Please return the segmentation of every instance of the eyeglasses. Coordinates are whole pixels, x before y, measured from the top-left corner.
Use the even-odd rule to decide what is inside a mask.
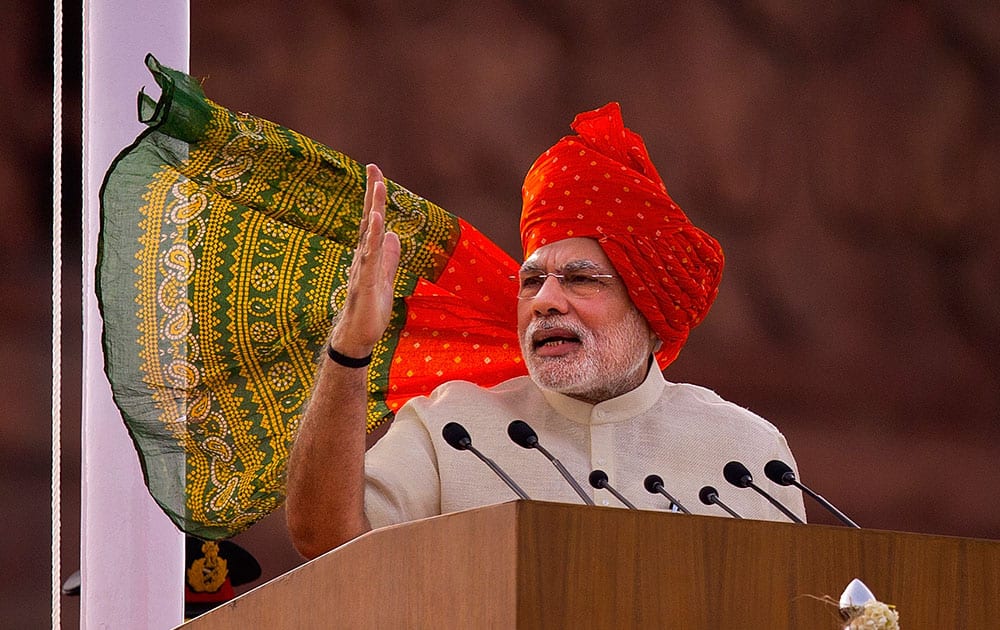
[[[562,288],[573,296],[585,298],[594,296],[610,283],[606,281],[617,277],[610,274],[600,274],[580,272],[569,272],[564,274],[554,273],[533,273],[517,276],[509,276],[510,280],[517,282],[519,287],[518,299],[532,299],[537,295],[548,277],[555,277]]]

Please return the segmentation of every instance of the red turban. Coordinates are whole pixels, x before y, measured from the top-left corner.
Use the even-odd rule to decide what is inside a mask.
[[[599,109],[579,114],[570,126],[578,135],[564,137],[536,160],[528,172],[522,190],[521,238],[525,258],[544,245],[573,237],[595,237],[626,285],[631,299],[663,343],[656,355],[661,370],[674,360],[688,337],[689,331],[704,319],[718,292],[724,260],[719,242],[693,225],[669,195],[649,156],[641,136],[623,126],[619,104],[613,102]]]

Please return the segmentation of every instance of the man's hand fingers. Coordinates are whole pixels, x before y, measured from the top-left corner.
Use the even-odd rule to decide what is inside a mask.
[[[389,232],[384,235],[382,246],[383,257],[382,264],[383,273],[384,273],[383,281],[391,287],[393,285],[395,276],[399,263],[401,255],[401,244],[398,235],[393,232]]]
[[[387,197],[385,182],[380,170],[374,165],[369,165],[366,170],[368,176],[360,234],[352,263],[348,271],[347,295],[344,308],[332,333],[330,341],[343,353],[346,349],[356,353],[368,352],[384,332],[391,314],[394,277],[399,263],[401,245],[397,235],[386,231],[385,218],[385,208]]]
[[[366,167],[366,188],[364,200],[362,217],[359,228],[359,242],[362,240],[368,228],[370,220],[370,213],[375,204],[375,183],[382,182],[384,187],[384,178],[379,168],[374,164],[368,164]],[[384,197],[383,202],[384,207]]]

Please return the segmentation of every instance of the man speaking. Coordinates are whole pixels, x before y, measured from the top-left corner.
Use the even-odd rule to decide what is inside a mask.
[[[664,498],[643,491],[644,477],[659,474],[672,494],[693,512],[719,513],[696,500],[704,485],[725,486],[722,469],[735,459],[758,471],[772,458],[795,464],[783,436],[767,421],[701,387],[667,382],[660,371],[676,358],[690,331],[705,317],[717,294],[723,266],[722,249],[712,237],[695,227],[670,197],[639,136],[624,126],[617,103],[578,115],[571,126],[576,134],[562,139],[537,159],[524,180],[521,226],[524,261],[509,287],[517,296],[517,333],[528,374],[485,388],[466,381],[450,381],[400,407],[386,434],[366,453],[366,369],[373,349],[389,324],[400,245],[399,237],[385,229],[386,186],[378,167],[369,166],[360,238],[351,268],[345,305],[334,325],[289,461],[287,519],[293,542],[302,554],[311,558],[376,527],[517,498],[486,466],[447,444],[441,429],[452,421],[466,426],[477,447],[509,473],[532,499],[580,503],[578,493],[544,460],[512,443],[506,429],[513,420],[525,420],[575,479],[584,480],[596,468],[607,472],[610,484],[641,509],[665,509]],[[779,511],[751,493],[733,491],[725,503],[746,518],[784,520]],[[800,492],[781,486],[772,493],[795,513],[805,518]],[[599,505],[610,494],[590,490]]]

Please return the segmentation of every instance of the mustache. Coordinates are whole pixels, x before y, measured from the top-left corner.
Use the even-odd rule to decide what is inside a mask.
[[[530,341],[538,331],[546,331],[558,328],[566,330],[581,340],[591,337],[588,330],[577,322],[558,316],[535,319],[531,321],[525,329],[522,339]]]

